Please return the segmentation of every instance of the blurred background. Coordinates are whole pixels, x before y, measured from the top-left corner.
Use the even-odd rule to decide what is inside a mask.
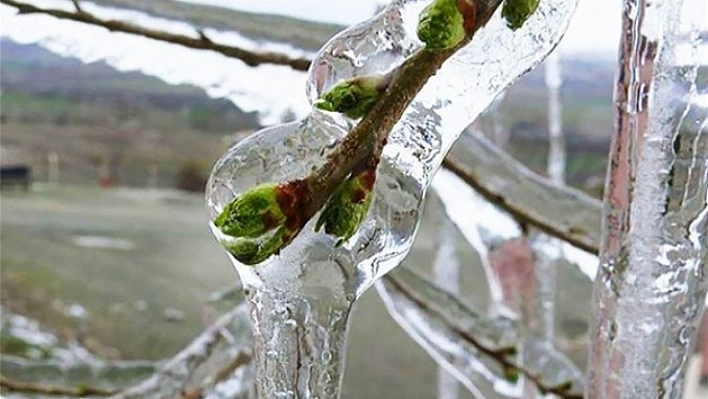
[[[207,228],[202,193],[212,164],[230,145],[265,125],[297,119],[307,111],[304,93],[305,74],[282,67],[254,67],[204,51],[193,50],[44,16],[17,16],[13,8],[0,4],[1,160],[4,171],[0,220],[2,329],[0,347],[3,354],[36,359],[51,358],[71,344],[79,343],[90,355],[108,359],[162,359],[175,353],[225,309],[209,300],[213,292],[238,284],[237,275]],[[97,0],[80,2],[86,10],[177,32],[194,26],[225,42],[243,42],[254,48],[310,56],[335,32],[372,16],[382,5],[380,1],[245,1]],[[566,174],[568,183],[595,196],[601,195],[612,123],[612,88],[619,30],[619,2],[582,0],[573,24],[561,45],[563,124],[567,154]],[[354,316],[344,391],[344,398],[431,398],[436,396],[436,365],[390,318],[373,290],[365,295]],[[545,175],[548,154],[547,93],[543,65],[518,81],[471,129],[481,131],[535,171]],[[430,211],[417,239],[415,262],[432,263],[436,212]],[[30,1],[41,6],[71,8],[70,1]],[[585,285],[575,288],[575,295],[589,298],[589,288]],[[578,332],[587,329],[587,320],[576,316]],[[587,310],[568,308],[569,314]]]

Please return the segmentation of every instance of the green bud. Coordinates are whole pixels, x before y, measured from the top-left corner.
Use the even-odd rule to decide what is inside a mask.
[[[327,111],[343,113],[350,118],[355,119],[362,117],[374,106],[381,96],[386,86],[386,78],[382,75],[370,75],[351,78],[338,83],[325,93],[315,104],[316,107]]]
[[[227,245],[227,250],[240,262],[246,265],[252,266],[262,262],[273,255],[279,253],[280,249],[284,247],[287,242],[287,229],[281,226],[275,233],[259,238],[240,238]]]
[[[505,356],[513,356],[517,354],[518,353],[518,349],[516,347],[512,346],[508,346],[500,349],[499,352]]]
[[[214,225],[220,229],[224,234],[235,237],[257,237],[285,223],[285,217],[277,201],[277,195],[279,188],[278,184],[269,183],[257,186],[249,190],[226,205],[221,213],[214,220]]]
[[[566,381],[559,384],[552,388],[552,390],[556,393],[565,393],[570,391],[573,387],[573,383],[570,381]]]
[[[457,0],[436,0],[421,12],[417,29],[418,38],[426,44],[425,48],[429,50],[439,50],[452,48],[464,40],[466,36],[463,14],[459,10],[457,6]]]
[[[533,13],[537,10],[540,0],[506,0],[502,9],[502,17],[507,20],[507,25],[513,30],[519,29]]]
[[[516,367],[510,366],[504,366],[503,371],[503,378],[507,381],[511,383],[515,383],[519,381],[520,375],[519,371]]]
[[[371,171],[365,171],[345,180],[335,191],[326,203],[316,224],[315,230],[319,231],[323,225],[326,233],[340,239],[336,242],[337,247],[353,236],[366,216],[373,197],[371,191],[373,183]]]

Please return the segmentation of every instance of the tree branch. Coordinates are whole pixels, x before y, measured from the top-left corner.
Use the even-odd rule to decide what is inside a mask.
[[[439,320],[461,341],[476,349],[478,353],[485,356],[498,364],[505,371],[523,375],[527,378],[544,394],[553,394],[563,399],[582,399],[582,395],[570,391],[573,387],[567,384],[554,385],[547,382],[543,375],[516,361],[516,350],[512,347],[495,347],[478,339],[470,329],[470,323],[466,323],[466,328],[460,327],[457,323],[463,320],[452,320],[437,307],[434,301],[424,295],[423,290],[407,286],[412,280],[424,284],[431,285],[426,279],[407,269],[403,268],[394,271],[384,276],[383,281],[423,312]],[[438,294],[449,296],[446,300],[448,306],[443,305],[444,309],[459,308],[470,314],[475,313],[469,310],[452,295],[445,293]],[[455,303],[454,307],[449,303]]]
[[[87,386],[78,386],[74,388],[66,387],[45,385],[32,382],[25,382],[13,380],[5,377],[0,377],[0,387],[10,392],[21,392],[35,394],[40,394],[54,396],[65,396],[76,397],[97,396],[104,397],[112,395],[117,392],[113,390],[109,390]]]
[[[0,360],[0,368],[3,376],[12,382],[17,381],[24,383],[38,383],[61,387],[93,386],[116,391],[138,383],[149,377],[161,367],[160,361],[102,361],[80,362],[68,362],[56,359],[40,360],[31,360],[4,354]]]
[[[171,359],[163,363],[150,377],[131,387],[124,389],[105,389],[89,385],[92,381],[71,386],[48,385],[31,381],[20,381],[4,377],[0,381],[0,386],[9,391],[73,397],[96,396],[109,396],[113,399],[144,398],[165,399],[171,399],[190,392],[203,392],[203,387],[188,391],[185,390],[196,370],[212,358],[215,354],[215,348],[224,338],[227,329],[242,317],[247,320],[247,311],[245,303],[234,308],[220,317],[186,347]],[[218,382],[229,377],[239,367],[250,362],[251,356],[248,348],[251,343],[243,341],[243,347],[234,354],[216,371],[214,382]],[[251,335],[246,321],[242,323],[243,333]],[[117,373],[122,373],[119,366],[112,371],[111,378],[117,378]]]
[[[204,392],[210,386],[214,386],[228,378],[232,374],[241,367],[246,365],[252,361],[252,357],[249,353],[243,352],[239,352],[237,356],[233,358],[233,360],[225,365],[215,373],[213,378],[210,382],[209,386],[201,386],[197,388],[184,392],[180,395],[179,399],[199,399],[203,397]]]
[[[519,222],[533,227],[591,253],[598,254],[600,241],[601,209],[602,205],[600,201],[570,187],[555,185],[549,180],[535,173],[481,136],[463,135],[452,149],[444,161],[443,166],[455,174],[491,203],[495,204],[508,213]]]
[[[437,49],[422,48],[408,58],[386,78],[387,82],[386,89],[372,107],[338,144],[322,166],[303,179],[291,181],[284,184],[284,191],[289,192],[291,206],[285,222],[290,232],[281,247],[288,244],[300,230],[325,204],[349,174],[357,171],[375,169],[378,163],[385,143],[390,132],[431,76],[437,72],[443,63],[472,40],[475,33],[485,25],[503,0],[474,0],[469,3],[462,1],[470,12],[465,15],[464,23],[466,36],[455,45],[449,48]]]
[[[49,15],[60,19],[64,19],[105,28],[110,31],[132,34],[151,39],[184,46],[193,49],[214,51],[230,58],[238,59],[250,66],[257,66],[263,64],[270,64],[286,66],[299,71],[306,71],[310,63],[310,59],[298,58],[293,58],[284,54],[273,52],[258,52],[227,45],[216,43],[202,35],[197,38],[144,27],[125,21],[100,18],[79,8],[75,11],[68,11],[57,9],[43,8],[30,4],[13,0],[0,0],[0,3],[13,7],[18,10],[18,14],[40,14]]]
[[[223,330],[233,323],[239,316],[246,313],[245,306],[236,306],[235,308],[223,315],[185,348],[168,362],[150,378],[137,385],[123,391],[112,398],[116,399],[145,398],[160,391],[160,397],[175,397],[182,392],[197,368],[211,357],[214,349],[223,338]],[[244,359],[240,352],[236,358]]]

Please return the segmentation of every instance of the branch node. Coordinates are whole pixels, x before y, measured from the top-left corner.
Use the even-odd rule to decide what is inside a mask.
[[[201,41],[206,42],[204,43],[214,44],[214,42],[207,36],[205,32],[202,28],[197,28],[196,31]]]
[[[80,0],[72,0],[72,2],[75,8],[78,13],[85,13],[80,5]]]

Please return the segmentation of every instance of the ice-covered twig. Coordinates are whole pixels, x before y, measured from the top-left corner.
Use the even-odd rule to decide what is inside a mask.
[[[207,388],[227,378],[238,368],[250,362],[250,330],[247,325],[247,308],[243,305],[236,307],[223,315],[173,358],[157,366],[161,363],[139,362],[107,362],[98,368],[98,372],[105,371],[99,374],[110,374],[110,380],[119,380],[124,377],[128,379],[134,379],[136,373],[145,373],[145,369],[152,365],[157,370],[147,379],[127,389],[107,388],[98,385],[104,379],[102,375],[94,376],[91,381],[77,382],[72,386],[48,384],[32,381],[20,381],[3,376],[0,381],[2,388],[9,391],[50,395],[60,395],[72,397],[103,396],[115,399],[140,398],[165,399],[179,397],[194,397],[193,393],[202,393]],[[243,319],[243,332],[249,335],[248,340],[242,341],[243,347],[229,353],[229,357],[205,383],[199,383],[197,388],[187,389],[198,368],[212,359],[216,355],[215,347],[229,335],[227,330],[241,319]],[[16,366],[30,372],[32,364],[16,364]],[[65,372],[69,371],[65,366],[49,365]],[[42,372],[46,372],[46,367],[35,366]],[[76,365],[75,369],[85,368],[85,365]],[[14,366],[4,362],[8,359],[3,359],[5,366]]]
[[[460,262],[456,253],[456,242],[455,229],[454,225],[450,219],[445,217],[442,221],[439,227],[438,243],[438,248],[433,265],[434,276],[436,284],[443,289],[452,294],[458,294],[460,290]],[[443,366],[439,366],[438,371],[438,399],[459,399],[459,384],[454,375],[450,374]]]
[[[47,386],[62,387],[71,390],[75,387],[82,385],[104,390],[107,392],[116,391],[135,384],[145,379],[159,369],[161,363],[153,361],[99,361],[95,359],[89,362],[68,362],[64,360],[31,360],[13,356],[3,355],[0,364],[3,376],[11,383],[15,381],[27,383],[35,383]]]
[[[0,377],[0,386],[4,391],[11,392],[21,392],[31,394],[49,395],[53,396],[84,397],[88,396],[101,397],[106,397],[114,394],[116,390],[111,390],[82,385],[74,387],[68,387],[48,385],[39,383],[18,381],[4,377]]]
[[[179,397],[181,399],[202,399],[206,390],[211,386],[213,386],[227,379],[238,369],[250,363],[252,359],[251,354],[247,351],[240,351],[231,361],[215,372],[214,376],[210,380],[208,385],[203,385],[188,391],[184,391]]]
[[[420,338],[428,341],[422,347],[438,352],[433,356],[439,360],[445,359],[444,364],[464,364],[464,367],[450,366],[468,387],[475,388],[475,382],[470,380],[465,374],[478,374],[487,379],[507,379],[514,380],[516,376],[522,375],[538,387],[539,391],[545,394],[554,394],[561,398],[570,399],[581,398],[583,384],[582,375],[564,355],[548,346],[535,348],[544,356],[528,356],[527,364],[519,365],[515,358],[517,348],[513,345],[519,333],[511,320],[490,318],[460,302],[452,295],[442,290],[413,272],[404,268],[399,268],[385,276],[378,288],[387,306],[399,307],[392,315],[407,313],[406,322],[413,321],[418,324],[411,329],[421,331]],[[428,332],[440,329],[445,330],[444,336],[434,337]],[[414,312],[418,316],[410,316]]]
[[[600,222],[601,202],[577,190],[571,188],[558,186],[531,171],[527,168],[484,138],[477,135],[464,135],[458,141],[442,165],[454,173],[493,204],[497,205],[521,223],[534,227],[550,235],[561,239],[579,248],[592,253],[598,253],[600,240]]]
[[[246,318],[247,310],[245,306],[238,306],[223,315],[203,332],[184,349],[169,361],[158,371],[148,379],[137,385],[123,391],[113,397],[115,399],[142,398],[172,398],[177,396],[185,389],[196,369],[211,357],[214,349],[224,337],[223,331],[231,325],[240,317]],[[240,352],[236,355],[238,359],[243,356]],[[249,330],[244,326],[244,331]]]
[[[374,91],[381,92],[378,100],[368,108],[360,121],[341,139],[322,165],[304,178],[293,180],[281,184],[267,183],[250,189],[224,206],[214,221],[215,226],[224,234],[237,239],[228,251],[240,262],[250,265],[258,264],[291,243],[311,218],[324,207],[350,175],[363,181],[359,185],[364,196],[352,194],[352,198],[367,198],[374,186],[375,172],[390,132],[399,121],[405,111],[432,76],[439,70],[443,63],[471,41],[475,33],[487,23],[500,4],[501,0],[475,0],[452,4],[453,12],[463,15],[458,23],[464,26],[464,35],[445,47],[421,48],[388,75],[379,77],[382,86]],[[347,85],[346,104],[356,106],[355,85]],[[428,25],[424,31],[429,33],[452,28],[445,23]],[[426,20],[426,11],[421,14],[419,29]],[[342,86],[335,86],[330,91],[339,91]],[[346,215],[352,212],[339,212]]]
[[[310,63],[310,59],[300,58],[295,58],[276,52],[257,52],[233,46],[217,43],[201,35],[193,37],[145,27],[132,23],[119,20],[105,19],[78,8],[72,11],[39,7],[31,4],[13,0],[0,0],[0,3],[13,7],[21,14],[43,14],[58,18],[102,27],[111,31],[132,34],[155,40],[176,44],[194,49],[215,51],[227,57],[238,59],[250,66],[255,66],[263,64],[271,64],[287,66],[295,70],[306,71]]]

